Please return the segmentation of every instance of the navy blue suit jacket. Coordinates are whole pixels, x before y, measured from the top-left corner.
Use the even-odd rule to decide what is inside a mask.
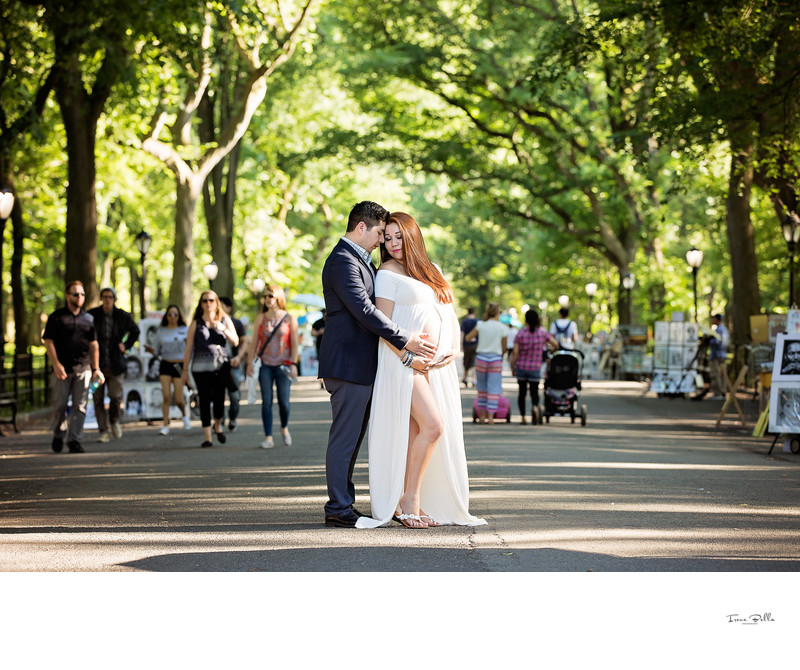
[[[373,270],[360,258],[349,244],[341,239],[327,259],[322,272],[323,293],[326,306],[326,327],[319,354],[319,378],[336,378],[360,384],[373,384],[377,368],[377,358],[379,338],[383,338],[399,349],[403,348],[411,336],[410,332],[400,328],[374,306],[375,294]]]

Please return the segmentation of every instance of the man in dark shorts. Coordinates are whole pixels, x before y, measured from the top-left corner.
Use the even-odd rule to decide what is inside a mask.
[[[473,340],[466,340],[466,335],[474,329],[477,323],[475,308],[470,307],[467,314],[461,322],[464,375],[462,382],[466,388],[469,386],[469,372],[474,366],[478,341],[477,335]]]

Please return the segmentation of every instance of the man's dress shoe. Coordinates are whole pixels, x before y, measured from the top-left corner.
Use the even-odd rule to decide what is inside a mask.
[[[355,526],[360,516],[350,509],[337,515],[325,515],[325,526],[332,527],[342,527],[351,528]]]

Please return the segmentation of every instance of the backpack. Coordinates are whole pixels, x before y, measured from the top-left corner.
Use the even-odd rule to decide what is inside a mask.
[[[554,337],[562,348],[571,349],[573,345],[573,340],[568,335],[571,325],[575,322],[569,321],[562,329],[557,322],[554,322],[555,330]]]

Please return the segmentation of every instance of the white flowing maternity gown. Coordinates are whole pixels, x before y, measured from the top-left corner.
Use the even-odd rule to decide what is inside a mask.
[[[379,346],[378,366],[373,392],[368,436],[370,493],[373,518],[361,517],[357,523],[358,528],[372,528],[389,525],[403,491],[408,447],[413,370],[404,366],[382,339]],[[424,473],[421,489],[420,508],[438,523],[475,526],[486,524],[485,520],[469,515],[468,477],[463,432],[461,401],[457,369],[454,362],[443,367],[430,369],[428,379],[443,420],[444,430]],[[460,346],[460,327],[452,304],[439,304],[432,288],[423,282],[386,270],[377,272],[376,297],[394,301],[392,321],[412,332],[427,332],[430,340],[437,343],[436,358],[441,358],[451,351],[458,351]]]

